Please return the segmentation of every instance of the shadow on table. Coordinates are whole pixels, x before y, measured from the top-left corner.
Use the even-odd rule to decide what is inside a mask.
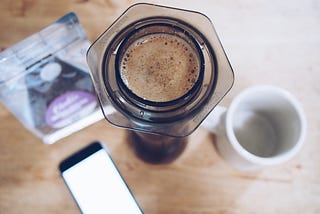
[[[151,164],[138,159],[133,160],[131,164],[131,173],[135,173],[136,179],[133,183],[135,194],[141,206],[145,213],[230,213],[235,212],[238,206],[237,202],[247,190],[254,182],[259,173],[251,173],[249,174],[238,171],[232,167],[218,155],[215,145],[217,139],[215,135],[200,130],[190,136],[182,154],[175,160],[165,164]],[[130,135],[127,135],[127,145],[132,148]]]

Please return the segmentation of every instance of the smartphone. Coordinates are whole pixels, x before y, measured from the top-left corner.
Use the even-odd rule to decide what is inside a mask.
[[[94,142],[62,161],[59,165],[59,169],[63,178],[71,193],[82,213],[86,214],[111,213],[120,213],[139,214],[143,213],[117,168],[105,147],[99,142]]]

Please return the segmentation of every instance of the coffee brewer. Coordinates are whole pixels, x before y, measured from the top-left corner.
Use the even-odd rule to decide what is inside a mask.
[[[201,123],[232,87],[234,79],[233,71],[213,26],[209,18],[202,14],[197,12],[156,5],[141,3],[130,7],[93,43],[87,53],[87,61],[89,65],[93,82],[101,107],[106,119],[116,126],[128,129],[128,139],[136,150],[138,155],[145,160],[154,163],[160,163],[172,161],[181,153],[186,145],[187,138]],[[186,52],[180,52],[171,42],[177,44],[183,43]],[[187,87],[181,89],[181,81],[188,81],[192,83]],[[165,96],[168,90],[179,95],[169,97]],[[159,93],[145,95],[144,91]],[[126,63],[130,58],[132,62],[129,67]],[[163,85],[159,82],[163,80],[167,80]],[[191,82],[188,75],[193,75]],[[184,53],[191,57],[184,57]],[[140,53],[134,53],[139,49]],[[173,78],[172,75],[179,75]]]

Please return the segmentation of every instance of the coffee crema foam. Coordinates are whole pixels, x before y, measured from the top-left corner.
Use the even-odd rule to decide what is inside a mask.
[[[179,98],[186,94],[194,85],[199,77],[200,69],[200,61],[194,48],[184,40],[174,35],[162,33],[158,33],[142,37],[133,42],[126,50],[120,62],[120,74],[123,81],[128,88],[136,95],[146,100],[156,102],[168,102]]]

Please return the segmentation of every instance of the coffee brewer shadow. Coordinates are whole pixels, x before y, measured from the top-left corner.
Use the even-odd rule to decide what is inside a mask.
[[[130,138],[139,156],[150,162],[167,162],[174,159],[182,152],[186,145],[188,135],[192,133],[232,87],[234,78],[232,69],[211,22],[205,15],[196,12],[150,4],[136,4],[127,9],[92,45],[87,53],[87,60],[91,71],[91,75],[101,107],[106,119],[116,126],[128,129]]]

